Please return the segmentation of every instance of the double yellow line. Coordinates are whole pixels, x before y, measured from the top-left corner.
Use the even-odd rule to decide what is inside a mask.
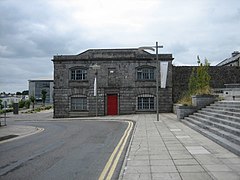
[[[124,148],[131,131],[133,126],[133,122],[127,120],[128,126],[118,144],[111,155],[100,176],[99,179],[100,180],[110,180],[113,175],[115,170],[120,157]]]

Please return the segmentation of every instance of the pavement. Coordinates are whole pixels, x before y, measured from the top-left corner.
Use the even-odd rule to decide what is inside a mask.
[[[153,180],[157,179],[166,180],[224,180],[240,180],[240,157],[234,154],[185,125],[180,121],[178,121],[176,115],[171,113],[160,113],[160,121],[156,121],[156,114],[138,114],[130,115],[112,116],[96,117],[90,119],[113,120],[132,120],[136,122],[133,134],[125,158],[120,175],[119,179],[124,180]],[[19,134],[20,137],[29,134],[33,131],[37,132],[36,127],[31,128],[26,126],[21,128],[12,125],[5,127],[0,127],[0,137],[5,136],[8,134]],[[47,116],[49,120],[57,120],[55,119],[51,119]],[[19,121],[21,118],[17,117]]]

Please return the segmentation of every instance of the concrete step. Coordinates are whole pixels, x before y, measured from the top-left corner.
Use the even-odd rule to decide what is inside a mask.
[[[215,103],[220,104],[228,104],[226,105],[231,104],[239,105],[240,107],[240,101],[228,101],[224,100],[222,101],[218,101]]]
[[[213,126],[206,124],[203,123],[197,120],[190,117],[189,116],[186,120],[191,123],[197,126],[201,129],[203,129],[212,133],[220,137],[226,139],[224,140],[229,141],[235,144],[240,145],[240,137],[233,134],[229,132],[225,131]]]
[[[240,155],[240,101],[220,101],[203,108],[194,114],[184,118],[183,122],[192,128],[199,132],[218,143],[224,147],[237,154]]]
[[[219,112],[211,111],[201,110],[197,112],[211,117],[216,119],[220,121],[222,120],[230,123],[234,123],[234,122],[240,126],[240,118],[235,116],[227,115],[223,113]],[[230,125],[231,127],[231,124]]]
[[[218,123],[226,125],[240,130],[240,119],[239,119],[235,117],[219,114],[205,111],[204,111],[200,111],[197,113],[195,113],[193,114],[204,119],[209,120],[209,121]]]
[[[225,103],[221,102],[223,103],[219,102],[216,102],[216,103],[209,105],[211,106],[224,107],[232,108],[236,108],[240,109],[240,104],[238,103]]]
[[[209,113],[207,112],[220,115],[225,115],[230,116],[237,117],[238,120],[236,121],[240,121],[239,117],[240,119],[240,112],[235,112],[231,111],[223,110],[214,109],[210,107],[205,107],[207,108],[201,108],[203,109],[199,112],[204,112]]]
[[[207,119],[211,117],[198,113],[193,114],[195,115],[191,115],[188,117],[192,119],[190,120],[195,120],[200,123],[205,124],[207,126],[211,126],[220,130],[223,130],[224,131],[240,137],[240,129],[238,128],[237,128],[227,125],[221,123],[215,121],[214,121]]]
[[[209,105],[211,106],[207,106],[206,108],[220,110],[224,111],[228,111],[240,113],[240,108],[235,108],[224,106],[219,106]]]
[[[200,123],[196,124],[192,123],[192,121],[188,120],[191,118],[187,118],[181,121],[187,125],[191,128],[202,134],[215,142],[224,147],[230,151],[240,156],[240,143],[232,143],[234,142],[230,141],[224,137],[222,137],[208,130],[210,129],[207,129],[212,127],[203,126],[205,125],[200,125]],[[237,141],[239,142],[239,137],[236,138],[238,139]]]

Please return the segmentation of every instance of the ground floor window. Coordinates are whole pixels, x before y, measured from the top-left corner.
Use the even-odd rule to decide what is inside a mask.
[[[71,110],[76,111],[82,111],[87,110],[87,97],[72,97],[71,100]]]
[[[142,96],[144,97],[140,96],[142,97],[138,97],[138,110],[154,110],[154,97],[150,96]]]

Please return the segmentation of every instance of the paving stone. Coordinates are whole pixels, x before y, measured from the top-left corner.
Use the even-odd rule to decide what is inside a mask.
[[[149,156],[147,155],[138,155],[136,156],[129,156],[128,158],[131,160],[149,160]]]
[[[204,165],[205,168],[209,171],[213,172],[213,171],[217,172],[221,172],[232,171],[228,166],[221,164],[214,165],[216,164],[212,165]]]
[[[180,173],[180,174],[182,178],[182,180],[213,180],[209,174],[205,172],[199,172],[195,173]]]
[[[127,166],[150,166],[150,164],[149,160],[131,160],[127,161]]]
[[[172,160],[158,159],[151,159],[150,162],[151,167],[152,166],[156,166],[169,165],[173,166],[174,164]]]
[[[177,170],[175,166],[170,166],[167,165],[163,166],[151,166],[151,172],[154,173],[158,173],[163,172],[165,173],[168,172],[166,173],[171,172],[177,172]]]
[[[193,158],[192,155],[188,154],[171,154],[173,160],[178,159],[192,159]]]
[[[164,159],[171,159],[170,155],[166,153],[162,154],[156,155],[150,155],[150,160],[154,160],[157,159],[155,160]]]
[[[177,165],[198,165],[199,164],[196,160],[192,158],[193,159],[178,159],[174,160],[174,163]]]
[[[190,139],[190,136],[182,135],[178,135],[180,136],[176,136],[176,138],[181,139]]]
[[[219,180],[238,180],[240,179],[240,175],[234,172],[211,172],[216,179]]]
[[[152,173],[152,179],[155,180],[181,180],[181,178],[179,174],[180,173]]]
[[[205,170],[199,165],[177,165],[177,168],[179,172],[204,172]]]
[[[141,173],[145,174],[144,173],[150,174],[150,166],[144,165],[146,166],[126,166],[125,169],[125,173],[134,174],[143,174]]]
[[[211,153],[204,148],[205,147],[199,146],[186,146],[187,150],[192,154],[209,154]]]
[[[127,173],[126,175],[125,173],[122,179],[123,180],[151,180],[151,174],[150,173],[148,174],[144,174],[142,173],[138,174],[134,173],[134,174]]]
[[[212,154],[208,154],[204,155],[194,155],[195,158],[202,164],[210,164],[208,165],[213,164],[220,164],[222,163],[221,159],[215,158],[217,157],[210,155]]]

